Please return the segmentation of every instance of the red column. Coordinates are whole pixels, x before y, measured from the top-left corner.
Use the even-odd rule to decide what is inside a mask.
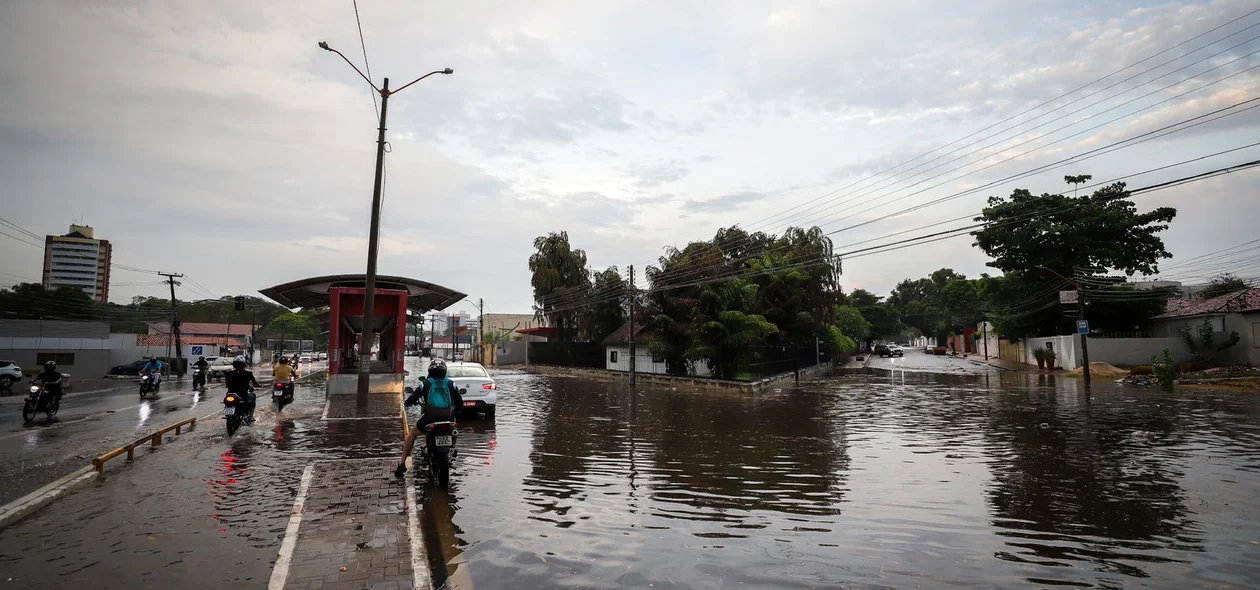
[[[340,293],[335,289],[331,289],[329,293],[330,312],[329,315],[329,342],[328,346],[329,356],[329,374],[334,375],[339,374],[341,350],[339,337],[342,326],[340,318]]]

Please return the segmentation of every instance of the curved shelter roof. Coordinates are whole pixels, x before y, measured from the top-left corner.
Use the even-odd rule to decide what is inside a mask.
[[[339,274],[302,279],[260,290],[261,294],[288,308],[300,307],[306,309],[325,307],[329,306],[329,290],[334,287],[365,288],[365,274]],[[467,295],[443,286],[404,277],[377,275],[376,289],[390,289],[408,292],[408,309],[421,313],[431,310],[442,310],[463,299]]]

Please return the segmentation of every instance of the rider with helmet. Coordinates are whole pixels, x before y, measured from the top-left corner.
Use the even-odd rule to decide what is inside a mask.
[[[273,369],[273,378],[277,381],[289,381],[298,375],[296,368],[290,365],[290,361],[288,357],[281,357],[278,362],[278,363]]]
[[[233,370],[225,372],[224,381],[228,393],[236,394],[247,401],[247,407],[251,412],[256,404],[256,396],[250,390],[251,386],[262,387],[251,370],[247,370],[247,363],[243,357],[237,357],[232,361]]]
[[[456,409],[462,406],[462,399],[454,382],[447,378],[447,367],[443,360],[434,358],[430,363],[428,370],[428,376],[412,394],[405,400],[404,405],[409,407],[419,402],[422,406],[422,412],[415,429],[411,430],[406,437],[402,459],[395,471],[395,476],[402,477],[406,470],[405,459],[411,455],[417,436],[425,436],[425,427],[433,422],[454,421]],[[430,400],[442,399],[448,401],[445,407],[439,407]]]
[[[44,365],[44,371],[36,376],[32,381],[32,385],[38,383],[44,387],[47,392],[53,394],[58,400],[62,395],[62,382],[64,375],[57,371],[57,365],[55,361],[49,360]]]
[[[207,370],[208,372],[209,363],[204,356],[199,356],[198,360],[192,365],[195,367],[200,368],[203,372],[204,375]]]
[[[161,378],[161,373],[165,365],[162,361],[158,360],[155,356],[150,356],[147,362],[141,370],[142,375],[147,373],[154,375],[154,386],[160,384]]]

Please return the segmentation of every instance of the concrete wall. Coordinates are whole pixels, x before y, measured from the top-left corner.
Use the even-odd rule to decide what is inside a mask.
[[[38,372],[42,367],[39,355],[61,355],[58,369],[77,378],[92,378],[104,375],[111,366],[111,342],[108,338],[108,324],[96,322],[71,322],[28,320],[5,320],[0,323],[0,358],[13,361],[27,373]]]
[[[526,351],[527,341],[524,340],[503,342],[493,347],[492,358],[492,365],[501,366],[519,364],[524,364],[526,360]]]
[[[663,360],[655,361],[650,353],[641,346],[636,349],[636,359],[635,367],[637,372],[641,374],[654,374],[663,375],[667,374],[667,363]],[[608,370],[628,372],[630,370],[629,351],[629,346],[606,346],[605,351],[605,363]],[[702,377],[710,374],[707,364],[701,363],[692,363],[691,375]],[[612,359],[614,351],[616,355],[616,363]]]
[[[653,374],[641,374],[637,376],[637,384],[647,386],[659,385],[698,390],[738,391],[746,393],[756,393],[778,387],[790,387],[794,385],[796,377],[795,372],[787,372],[754,382],[745,382],[696,377],[681,377]],[[545,365],[531,365],[528,370],[535,373],[548,374],[577,375],[608,380],[628,382],[627,372],[595,369],[560,367]],[[818,365],[800,370],[801,379],[825,377],[836,368],[830,365]]]
[[[1221,352],[1218,360],[1241,364],[1260,365],[1260,311],[1246,314],[1230,314],[1225,317],[1223,334],[1218,334],[1216,338],[1217,343],[1223,342],[1231,331],[1237,332],[1240,337],[1239,343]]]
[[[1225,319],[1224,315],[1213,315],[1211,316],[1199,316],[1188,318],[1180,318],[1157,320],[1152,321],[1148,330],[1152,337],[1179,337],[1181,327],[1188,326],[1192,335],[1197,336],[1199,330],[1203,323],[1205,318],[1210,321],[1214,330],[1219,333],[1225,330],[1224,323]]]
[[[1190,361],[1193,357],[1188,346],[1182,338],[1090,338],[1088,343],[1090,362],[1105,362],[1118,366],[1131,366],[1149,364],[1152,354],[1162,358],[1164,349],[1168,348],[1175,362]]]
[[[1051,345],[1056,354],[1055,365],[1069,371],[1076,369],[1080,366],[1079,340],[1077,335],[1064,335],[1040,338],[1030,338],[1026,340],[1026,362],[1033,364],[1037,363],[1032,351],[1038,348],[1047,348],[1047,344]],[[1100,359],[1094,359],[1091,354],[1091,361]]]

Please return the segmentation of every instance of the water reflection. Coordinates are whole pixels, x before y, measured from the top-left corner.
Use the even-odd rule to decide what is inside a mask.
[[[501,373],[498,422],[462,424],[461,455],[451,493],[421,491],[429,546],[439,548],[432,565],[448,588],[476,588],[643,587],[683,588],[992,585],[1079,585],[1117,587],[1152,578],[1187,587],[1208,584],[1245,587],[1260,583],[1259,516],[1260,444],[1260,397],[1174,395],[1096,383],[1091,400],[1073,379],[1000,373],[947,376],[902,372],[846,375],[778,393],[756,395],[653,389],[632,392],[622,383]]]

